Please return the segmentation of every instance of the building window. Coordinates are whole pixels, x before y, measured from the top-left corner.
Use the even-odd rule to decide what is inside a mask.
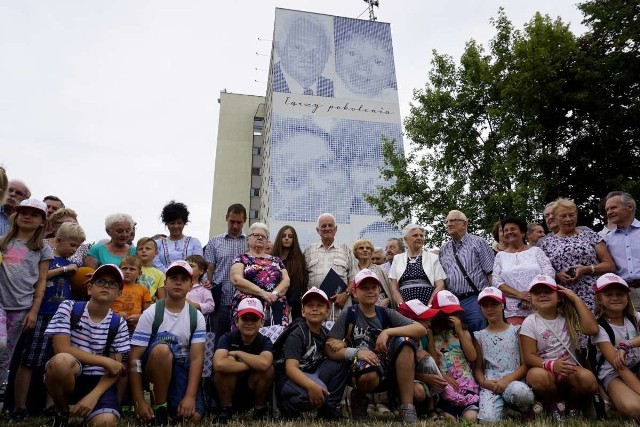
[[[258,218],[258,215],[259,211],[257,210],[250,210],[250,211],[249,215],[250,219],[254,219]]]
[[[256,197],[260,196],[260,189],[258,188],[252,188],[250,191],[250,195]]]
[[[261,168],[257,167],[253,167],[255,168],[252,168],[252,175],[261,175]]]
[[[259,147],[256,147],[254,146],[252,151],[253,155],[260,155],[262,151],[263,150]]]

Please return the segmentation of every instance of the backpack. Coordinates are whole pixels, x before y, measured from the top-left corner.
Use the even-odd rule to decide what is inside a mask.
[[[347,312],[345,332],[345,338],[349,347],[353,346],[352,345],[352,339],[353,331],[356,321],[359,310],[359,304],[354,304],[347,308],[348,312]],[[382,325],[382,329],[385,329],[391,326],[389,314],[385,308],[376,305],[375,307],[376,315]]]
[[[597,359],[597,348],[591,341],[591,336],[588,343],[588,361],[591,368],[597,379],[599,371],[606,360],[602,354]],[[608,336],[611,343],[615,346],[615,335],[610,325],[602,315],[597,320],[598,324],[604,329]],[[629,315],[624,317],[629,320],[638,332],[638,323],[636,317]]]
[[[276,373],[280,373],[284,374],[285,370],[284,367],[285,363],[284,352],[283,350],[286,339],[294,330],[299,329],[308,337],[306,348],[308,350],[313,344],[313,339],[306,324],[306,320],[302,317],[297,318],[284,329],[281,334],[276,340],[273,345],[272,350],[274,362],[274,366]]]
[[[154,342],[156,336],[159,328],[162,323],[164,318],[165,306],[165,300],[157,300],[155,304],[155,313],[150,340],[149,341],[150,343]],[[190,304],[187,303],[189,307],[190,329],[190,335],[189,342],[191,342],[194,333],[197,327],[197,309]]]
[[[110,351],[109,351],[118,332],[121,318],[118,314],[112,313],[103,355],[109,358]],[[80,321],[85,307],[87,303],[86,301],[76,301],[73,306],[70,318],[70,327],[71,331],[81,329]]]

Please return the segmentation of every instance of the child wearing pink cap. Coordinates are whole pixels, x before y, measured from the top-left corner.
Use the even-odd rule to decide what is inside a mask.
[[[521,356],[518,335],[518,327],[506,322],[504,317],[505,305],[505,297],[501,290],[495,287],[486,287],[479,294],[478,301],[481,311],[488,323],[488,327],[480,331],[474,332],[475,346],[478,356],[478,362],[475,367],[475,377],[481,387],[480,394],[478,419],[483,423],[498,423],[502,418],[505,403],[523,412],[523,417],[526,421],[531,418],[533,413],[529,411],[534,402],[534,394],[530,387],[523,382],[527,369]]]
[[[640,418],[640,380],[638,376],[640,365],[640,339],[639,335],[640,313],[636,312],[630,300],[630,289],[626,281],[611,272],[599,277],[594,287],[595,293],[596,315],[598,315],[599,332],[591,341],[597,346],[597,350],[594,369],[600,383],[605,389],[617,411],[625,416],[637,419]]]
[[[439,367],[448,383],[444,391],[440,396],[439,406],[448,418],[456,419],[460,417],[464,420],[471,422],[477,422],[479,391],[479,387],[474,378],[470,364],[476,361],[477,355],[471,335],[462,321],[463,310],[457,297],[447,290],[442,290],[435,293],[432,302],[432,308],[439,311],[431,322],[431,328],[428,335],[429,339],[430,352],[439,363]]]
[[[537,275],[530,284],[529,290],[535,312],[526,318],[521,327],[520,332],[521,345],[524,359],[529,368],[526,380],[533,390],[536,398],[545,404],[547,413],[556,421],[560,422],[564,420],[565,412],[558,404],[561,396],[570,396],[565,407],[570,417],[577,416],[579,412],[579,399],[590,398],[598,389],[597,381],[592,372],[580,365],[576,355],[576,347],[578,343],[578,332],[592,336],[598,333],[598,325],[594,316],[584,302],[570,289],[556,285],[555,280],[549,276]]]

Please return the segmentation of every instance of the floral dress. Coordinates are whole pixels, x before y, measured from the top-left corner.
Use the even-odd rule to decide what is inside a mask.
[[[282,279],[282,269],[285,269],[284,263],[277,257],[268,255],[264,257],[255,257],[245,254],[241,254],[235,258],[233,264],[240,263],[244,265],[244,278],[258,286],[264,290],[270,292],[275,289]],[[283,295],[266,310],[265,321],[265,326],[277,325],[288,326],[289,322],[289,314],[290,308],[287,302],[286,295]],[[235,319],[239,302],[246,298],[260,298],[253,295],[249,295],[237,290],[236,291],[232,301],[231,310],[232,325],[234,325],[233,319]]]
[[[586,266],[599,264],[599,261],[595,249],[596,245],[603,241],[602,237],[592,231],[588,231],[578,230],[579,234],[571,236],[547,236],[540,242],[540,246],[550,260],[552,265],[556,272],[565,271],[571,266],[576,265],[581,265]],[[591,275],[587,275],[572,283],[569,288],[581,298],[593,313],[595,305],[595,297],[593,287],[596,281],[596,277]]]
[[[440,397],[455,407],[471,409],[479,400],[479,387],[475,380],[469,363],[466,358],[459,339],[455,334],[453,330],[448,330],[434,336],[434,344],[437,352],[440,356],[441,371],[454,378],[458,384],[459,389],[455,390],[449,385],[445,386],[445,390]]]

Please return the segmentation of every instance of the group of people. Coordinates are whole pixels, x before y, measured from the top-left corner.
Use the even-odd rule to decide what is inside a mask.
[[[89,425],[117,425],[123,404],[130,403],[140,420],[166,426],[170,419],[199,422],[213,399],[218,423],[227,423],[236,412],[253,408],[254,419],[268,418],[268,402],[278,406],[284,418],[295,418],[305,411],[316,410],[319,420],[342,420],[344,406],[355,420],[367,417],[375,402],[397,409],[402,420],[412,424],[423,414],[432,419],[444,417],[487,423],[500,420],[508,407],[519,411],[524,420],[543,410],[556,420],[578,415],[589,397],[599,392],[624,417],[640,419],[640,346],[638,316],[632,301],[640,297],[640,223],[635,217],[635,202],[629,194],[618,191],[608,194],[603,204],[609,224],[599,233],[577,226],[578,210],[572,200],[559,199],[545,207],[544,216],[548,234],[514,216],[500,221],[494,249],[483,238],[467,232],[469,219],[459,210],[451,210],[443,221],[451,238],[439,250],[425,250],[425,228],[412,223],[403,228],[403,238],[391,238],[377,260],[372,242],[365,237],[349,245],[335,241],[338,226],[332,214],[319,215],[316,228],[320,240],[301,249],[294,226],[283,226],[272,241],[267,225],[253,222],[245,235],[246,209],[240,204],[231,205],[226,213],[227,231],[211,238],[203,248],[199,240],[183,233],[190,216],[186,205],[171,201],[161,212],[169,234],[135,239],[135,222],[128,214],[109,215],[104,224],[109,238],[89,247],[75,212],[55,196],[34,200],[24,182],[8,180],[0,169],[0,364],[4,380],[11,365],[11,420],[20,421],[29,415],[27,401],[36,371],[44,373],[47,394],[44,406],[53,418],[53,426],[66,426],[70,416],[83,416]],[[213,378],[203,385],[202,374],[208,362]],[[204,356],[207,340],[212,340],[213,356]],[[338,287],[327,280],[338,276]]]

